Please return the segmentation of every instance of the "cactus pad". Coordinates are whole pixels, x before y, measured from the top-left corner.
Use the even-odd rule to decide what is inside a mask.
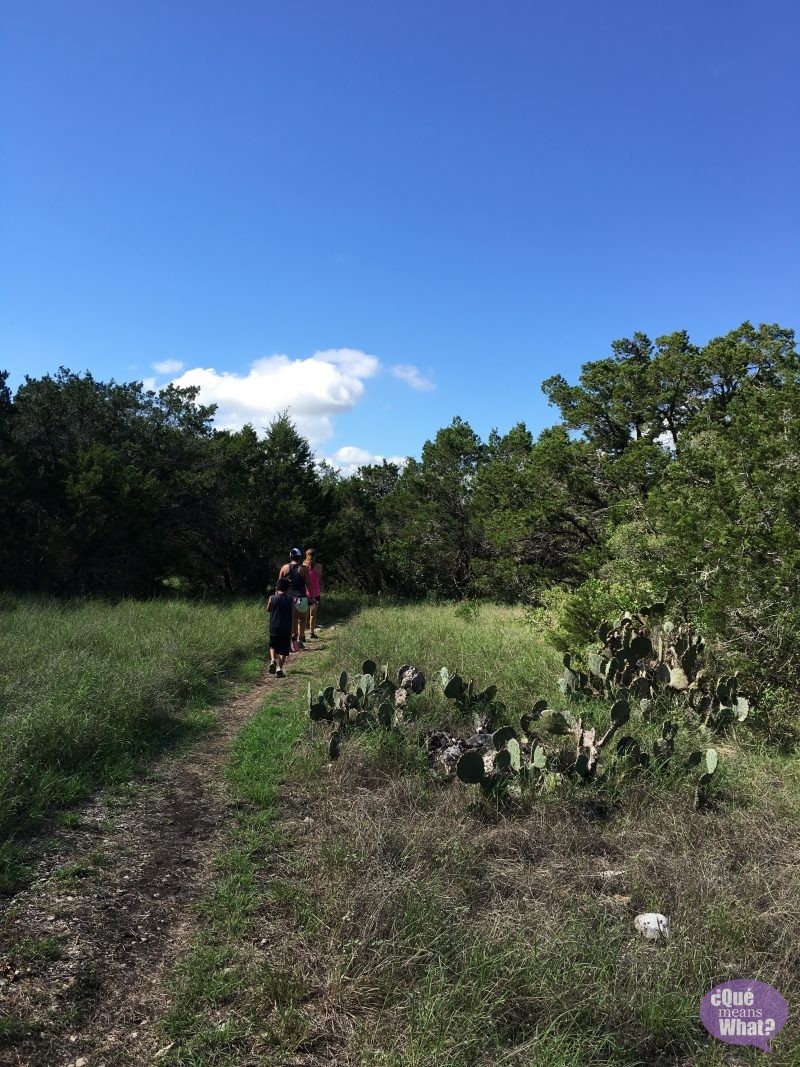
[[[456,768],[456,772],[460,780],[468,784],[478,784],[483,781],[485,774],[485,770],[483,758],[480,752],[471,750],[462,754],[459,760]]]

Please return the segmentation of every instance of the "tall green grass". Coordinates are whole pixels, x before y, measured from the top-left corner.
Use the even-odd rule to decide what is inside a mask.
[[[562,705],[564,699],[556,684],[562,671],[561,656],[527,621],[524,611],[518,607],[487,604],[421,603],[368,608],[360,613],[351,624],[334,632],[332,646],[334,661],[349,669],[358,669],[365,658],[370,658],[396,669],[401,664],[412,663],[424,670],[429,678],[443,666],[467,678],[474,678],[478,688],[496,684],[499,697],[511,708],[526,710],[540,697],[548,698],[552,706]]]
[[[266,655],[266,618],[257,600],[226,604],[171,601],[109,603],[97,600],[58,601],[1,597],[0,604],[0,729],[3,741],[0,756],[0,836],[7,837],[59,807],[70,804],[98,785],[130,772],[135,761],[198,724],[198,715],[219,680],[249,659]]]

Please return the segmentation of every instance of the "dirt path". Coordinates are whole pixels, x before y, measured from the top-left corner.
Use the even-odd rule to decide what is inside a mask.
[[[35,868],[34,880],[5,905],[5,919],[0,925],[0,1017],[24,1019],[33,1032],[13,1048],[0,1042],[0,1065],[11,1067],[113,1067],[156,1062],[161,1040],[153,1024],[164,1012],[163,975],[192,940],[194,917],[192,907],[208,888],[220,837],[231,810],[221,773],[233,738],[275,685],[299,690],[299,679],[276,679],[265,672],[260,681],[241,694],[232,683],[230,696],[218,707],[219,727],[183,754],[164,757],[137,780],[129,794],[113,807],[100,797],[81,809],[76,826],[58,831]]]

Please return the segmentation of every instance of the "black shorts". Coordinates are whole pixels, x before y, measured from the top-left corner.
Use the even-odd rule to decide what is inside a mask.
[[[278,655],[288,655],[291,651],[291,634],[274,634],[270,633],[269,644],[270,649],[275,651]]]
[[[312,606],[318,605],[321,601],[321,596],[316,598],[312,597],[308,597],[309,605]]]

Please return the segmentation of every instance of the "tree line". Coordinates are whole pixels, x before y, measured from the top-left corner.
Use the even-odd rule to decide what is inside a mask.
[[[573,634],[588,632],[602,614],[651,599],[675,603],[748,659],[796,655],[800,587],[800,364],[792,329],[747,323],[698,347],[683,330],[651,340],[643,332],[612,343],[609,356],[585,363],[576,384],[556,374],[541,385],[560,418],[535,438],[521,421],[504,435],[493,431],[485,442],[458,416],[424,445],[419,460],[366,466],[345,479],[316,459],[286,414],[275,418],[261,437],[249,425],[237,433],[213,428],[213,408],[199,404],[197,390],[168,387],[156,393],[137,383],[104,382],[63,369],[53,376],[27,378],[12,397],[5,372],[0,377],[0,564],[5,588],[56,593],[148,594],[170,585],[194,591],[265,591],[298,536],[317,547],[330,575],[364,591],[415,597],[484,598],[546,603],[554,585],[561,588],[560,621]]]

